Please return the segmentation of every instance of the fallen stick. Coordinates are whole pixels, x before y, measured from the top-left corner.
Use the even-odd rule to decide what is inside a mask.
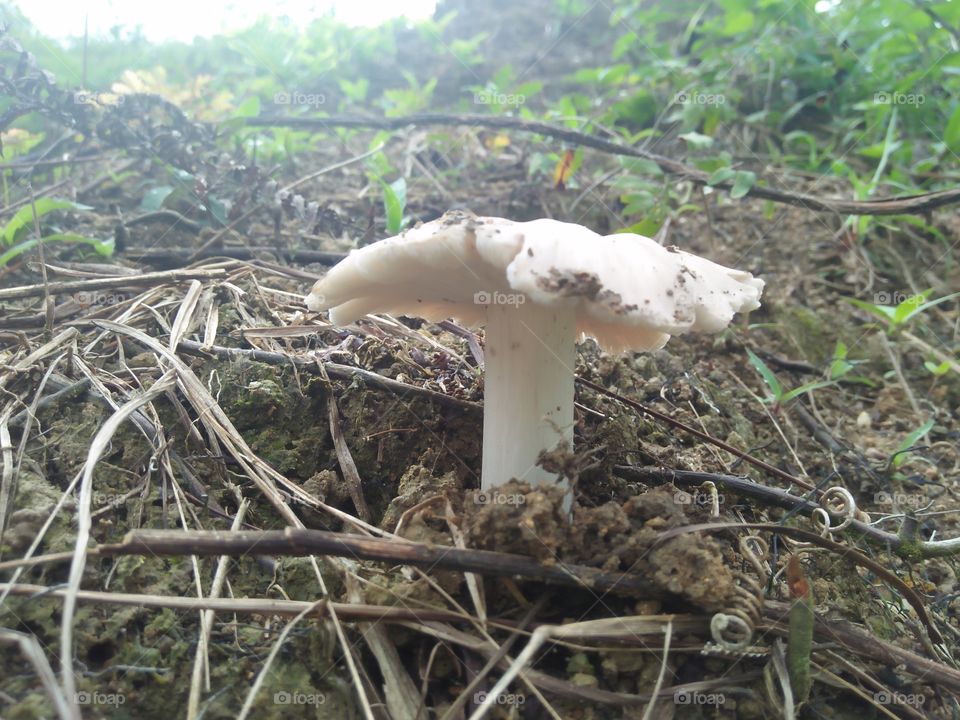
[[[206,280],[226,278],[226,271],[222,269],[209,269],[205,270],[174,270],[140,274],[135,276],[124,276],[49,283],[47,287],[50,295],[114,288],[149,286],[164,283],[194,280]],[[43,295],[46,291],[43,283],[4,289],[0,290],[0,301]]]
[[[482,404],[461,399],[422,387],[397,381],[364,369],[323,361],[307,355],[292,355],[255,349],[230,348],[218,346],[204,346],[200,342],[184,340],[177,345],[177,352],[197,357],[208,357],[213,356],[225,359],[244,359],[273,365],[284,366],[294,365],[303,370],[317,369],[319,362],[331,378],[347,381],[359,378],[367,385],[399,395],[414,394],[420,395],[447,407],[471,411],[482,411]]]
[[[264,554],[293,556],[322,555],[384,561],[427,568],[470,572],[538,581],[558,585],[653,599],[663,598],[667,594],[654,586],[649,579],[636,574],[607,572],[591,567],[560,563],[545,565],[527,556],[491,551],[459,548],[297,528],[287,528],[283,530],[257,532],[183,531],[142,530],[128,532],[121,543],[97,546],[99,556],[146,555],[202,556]]]
[[[340,127],[361,127],[390,130],[397,130],[409,126],[455,125],[508,129],[538,134],[616,155],[643,158],[656,163],[662,170],[699,185],[707,185],[711,174],[672,159],[619,143],[550,123],[509,116],[430,113],[395,117],[335,116],[320,118],[262,116],[246,119],[245,125],[260,127],[282,127],[319,130]],[[877,215],[920,214],[944,205],[960,202],[960,188],[899,198],[863,201],[824,198],[755,184],[747,191],[747,195],[801,207],[815,211],[824,211],[844,215]],[[711,186],[717,188],[732,189],[733,181],[727,181]]]

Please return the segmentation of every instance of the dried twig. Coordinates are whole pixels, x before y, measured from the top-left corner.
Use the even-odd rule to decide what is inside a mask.
[[[330,377],[348,381],[359,378],[367,385],[401,395],[414,394],[423,396],[443,406],[464,410],[482,411],[482,405],[421,387],[399,382],[365,369],[328,362],[323,362],[323,366]],[[243,349],[215,346],[205,347],[199,342],[184,340],[177,347],[178,352],[198,357],[214,356],[226,359],[243,359],[275,365],[288,366],[292,364],[302,369],[309,370],[317,366],[317,358],[304,355],[292,355],[253,349]]]
[[[328,400],[328,409],[329,425],[339,463],[352,500],[360,518],[367,522],[371,522],[372,516],[364,496],[363,483],[358,470],[343,434],[339,412],[336,402],[336,397],[334,393],[330,393]]]
[[[61,643],[60,647],[61,667],[64,693],[68,699],[76,696],[76,686],[73,668],[73,621],[76,605],[76,599],[85,566],[88,549],[87,545],[92,527],[90,509],[92,499],[93,471],[111,439],[122,423],[141,407],[173,386],[174,372],[169,370],[147,391],[127,403],[105,422],[91,442],[82,477],[77,514],[77,534],[73,561],[71,566],[61,623]]]
[[[81,716],[75,704],[69,703],[61,688],[57,685],[54,673],[40,644],[35,636],[3,627],[0,631],[0,644],[13,644],[18,646],[22,654],[28,659],[61,720],[79,720]]]
[[[745,477],[725,474],[627,466],[616,466],[613,471],[620,477],[630,480],[656,480],[662,482],[671,482],[685,487],[701,485],[706,482],[714,482],[720,489],[795,512],[807,514],[820,507],[817,503],[784,490],[763,485]],[[933,541],[911,541],[909,536],[887,532],[856,519],[851,519],[848,532],[906,558],[923,557],[943,557],[960,554],[960,539]]]
[[[189,249],[175,248],[128,248],[123,253],[124,257],[142,263],[153,265],[184,265],[199,259],[220,258],[227,258],[239,260],[250,260],[267,257],[279,257],[291,262],[306,263],[317,263],[325,265],[334,265],[346,257],[345,253],[321,251],[302,248],[264,247],[232,247],[215,246],[202,250],[194,251]]]
[[[922,656],[880,638],[874,633],[843,620],[829,619],[817,616],[814,628],[815,637],[825,642],[831,642],[860,656],[888,667],[902,667],[918,678],[941,685],[960,695],[960,670]],[[774,630],[785,638],[789,634],[788,619],[790,603],[767,599],[763,613],[765,618],[762,629]]]
[[[607,389],[602,386],[578,376],[576,382],[610,398],[614,399],[673,427],[678,428],[700,439],[723,449],[740,459],[790,483],[811,491],[821,492],[808,482],[759,459],[744,451],[676,419],[668,414],[663,413],[620,394]]]
[[[130,276],[99,278],[85,280],[57,282],[46,285],[38,284],[0,289],[0,301],[25,298],[48,293],[52,295],[113,288],[151,286],[167,283],[183,282],[196,279],[207,280],[225,278],[226,270],[218,269],[177,270],[161,271]]]
[[[564,586],[650,598],[664,597],[665,593],[652,585],[649,579],[636,574],[607,572],[596,568],[562,563],[546,565],[526,556],[500,552],[439,546],[404,541],[294,528],[284,530],[260,532],[178,531],[148,530],[130,531],[121,543],[100,546],[97,551],[104,556],[147,554],[166,555],[217,555],[276,554],[300,556],[316,554],[386,561],[430,568],[475,572],[488,575],[513,576]]]
[[[195,720],[198,716],[202,680],[205,674],[206,684],[206,690],[209,691],[209,661],[208,648],[214,617],[213,610],[203,610],[200,614],[201,619],[199,637],[196,650],[187,708],[187,720]],[[226,556],[221,556],[218,561],[210,591],[207,597],[213,599],[219,597],[226,579],[226,574],[230,558]],[[250,503],[245,497],[241,502],[234,517],[231,530],[236,531],[241,527],[245,515]]]
[[[473,619],[456,612],[440,609],[327,602],[320,603],[266,598],[235,598],[189,597],[80,590],[77,594],[78,601],[88,603],[137,607],[166,608],[188,612],[202,610],[221,614],[230,613],[273,615],[293,617],[309,609],[308,616],[320,619],[328,618],[331,612],[336,612],[344,621],[401,622],[472,622]],[[0,583],[0,591],[19,596],[65,598],[67,589],[32,584]]]

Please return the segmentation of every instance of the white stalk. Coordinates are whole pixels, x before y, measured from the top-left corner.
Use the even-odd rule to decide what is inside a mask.
[[[575,309],[537,307],[532,303],[521,302],[516,304],[491,304],[487,309],[486,332],[483,448],[481,490],[486,491],[515,478],[534,484],[557,482],[557,476],[542,469],[536,463],[540,450],[552,450],[563,440],[572,451],[573,443],[575,345]],[[523,296],[501,295],[493,298],[523,300]],[[569,509],[572,497],[569,491],[564,506]],[[569,488],[565,478],[562,486]]]

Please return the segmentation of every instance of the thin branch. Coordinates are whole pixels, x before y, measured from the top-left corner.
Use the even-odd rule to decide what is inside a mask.
[[[811,491],[817,491],[816,487],[808,482],[759,459],[750,454],[706,433],[678,420],[671,416],[656,410],[595,383],[578,376],[576,382],[606,396],[619,401],[666,424],[684,431],[704,441],[714,445],[726,451],[756,467],[789,483]]]
[[[469,411],[482,411],[482,404],[464,400],[432,390],[390,379],[368,370],[329,362],[322,362],[323,367],[331,378],[347,381],[359,378],[366,384],[398,395],[415,394],[420,395],[446,407]],[[208,357],[213,356],[226,359],[236,359],[241,358],[273,365],[296,365],[299,370],[316,370],[318,361],[315,357],[304,355],[292,355],[255,349],[244,349],[215,346],[206,347],[197,341],[182,340],[177,347],[177,352],[198,357]]]
[[[346,253],[328,252],[301,248],[263,247],[233,247],[213,246],[206,249],[195,251],[183,248],[128,248],[122,254],[126,258],[150,265],[183,265],[198,259],[225,258],[240,260],[250,260],[268,256],[279,257],[291,262],[333,265],[346,257]]]
[[[176,270],[145,273],[134,276],[126,276],[51,283],[47,285],[41,284],[27,285],[0,290],[0,301],[5,301],[47,294],[53,295],[111,288],[150,286],[173,282],[180,282],[192,280],[214,280],[226,277],[226,271],[222,269],[208,269],[206,270]]]
[[[285,127],[315,130],[343,127],[359,127],[392,130],[398,130],[409,126],[464,125],[479,127],[510,129],[542,135],[616,155],[644,158],[655,163],[664,171],[699,185],[707,185],[710,174],[666,157],[550,123],[523,119],[517,117],[469,114],[429,113],[396,117],[335,116],[323,118],[259,117],[246,119],[247,126],[268,127]],[[754,184],[746,195],[801,207],[814,211],[830,212],[840,215],[880,215],[917,214],[960,201],[960,188],[893,199],[865,201],[855,201],[825,198],[799,193],[795,193]],[[732,180],[712,186],[716,188],[732,189]]]
[[[666,593],[652,584],[650,579],[633,573],[608,572],[592,567],[562,563],[547,566],[530,557],[517,554],[434,545],[298,528],[260,532],[182,531],[142,530],[129,532],[121,543],[101,545],[96,549],[101,556],[139,555],[222,555],[273,554],[290,556],[323,555],[384,561],[434,569],[443,569],[499,576],[516,577],[558,585],[647,598],[664,598]]]
[[[825,642],[832,642],[861,656],[891,668],[902,666],[918,678],[948,688],[955,693],[960,693],[960,670],[922,656],[878,637],[874,634],[845,620],[829,619],[817,616],[815,620],[814,636]],[[789,631],[787,618],[791,603],[767,599],[765,603],[763,629],[773,629],[786,638]]]
[[[437,609],[418,609],[409,607],[327,602],[318,605],[314,602],[267,598],[226,598],[192,597],[80,590],[77,594],[77,600],[84,602],[137,607],[166,608],[189,612],[201,610],[225,614],[234,613],[287,616],[291,617],[311,608],[310,616],[320,619],[328,618],[332,611],[346,621],[399,622],[471,622],[475,620],[452,611]],[[0,583],[0,591],[38,599],[44,597],[65,598],[67,591],[63,588],[30,584]]]

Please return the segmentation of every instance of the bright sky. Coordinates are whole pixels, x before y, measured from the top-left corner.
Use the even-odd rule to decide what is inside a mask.
[[[88,18],[90,35],[107,35],[112,27],[120,25],[133,29],[138,25],[142,26],[144,34],[151,42],[171,39],[189,41],[197,35],[206,36],[245,27],[261,15],[286,16],[305,22],[332,11],[337,18],[349,25],[376,25],[390,18],[404,15],[412,20],[431,17],[437,0],[276,0],[266,3],[261,0],[233,0],[220,4],[208,3],[203,0],[163,0],[159,2],[133,2],[129,0],[85,0],[75,3],[66,3],[62,0],[12,0],[42,34],[59,39],[83,35],[84,17]]]

